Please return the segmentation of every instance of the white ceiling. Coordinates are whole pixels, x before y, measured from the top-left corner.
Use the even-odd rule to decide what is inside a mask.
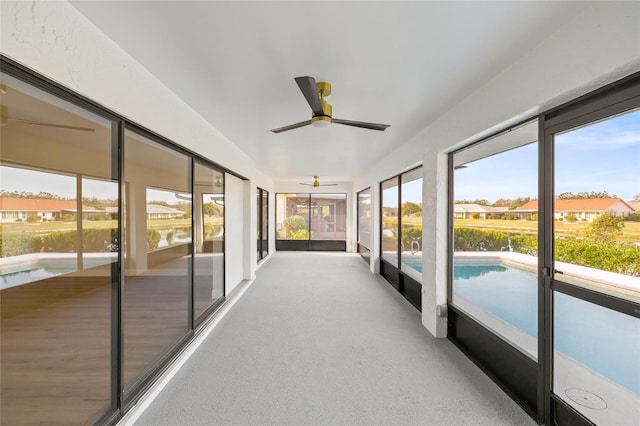
[[[349,180],[424,128],[433,120],[541,41],[583,9],[586,2],[315,2],[309,1],[293,2],[71,1],[75,7],[227,137],[255,160],[258,169],[278,180],[297,180],[320,174],[322,180]],[[311,111],[293,79],[303,74],[332,83],[333,93],[328,99],[336,118],[392,124],[390,128],[382,132],[337,125],[322,129],[309,126],[276,135],[266,130],[310,119]]]

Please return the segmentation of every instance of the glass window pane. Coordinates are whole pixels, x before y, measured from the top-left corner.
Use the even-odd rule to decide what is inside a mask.
[[[130,389],[132,385],[159,362],[189,330],[188,304],[191,251],[191,196],[190,158],[127,130],[125,136],[126,233],[125,272],[123,302],[124,332],[124,367],[125,389]]]
[[[309,202],[309,194],[277,194],[277,211],[276,216],[277,220],[276,229],[278,240],[309,240],[309,217],[310,213]]]
[[[398,215],[399,211],[398,200],[399,195],[398,190],[398,176],[381,183],[382,199],[381,226],[382,242],[382,258],[394,266],[398,268]]]
[[[538,330],[538,279],[537,275],[538,221],[537,193],[538,189],[538,149],[537,136],[537,122],[533,122],[454,154],[454,194],[453,289],[452,300],[454,304],[531,357],[537,360]]]
[[[421,167],[401,175],[402,188],[401,186],[401,225],[402,229],[401,238],[401,269],[412,278],[418,282],[422,283],[422,192],[423,188],[422,167]]]
[[[311,232],[311,240],[333,240],[346,241],[346,194],[311,194],[311,220],[310,224]]]
[[[554,136],[555,165],[554,246],[555,278],[575,285],[610,294],[614,296],[640,302],[640,216],[636,211],[640,197],[640,139],[634,136],[640,133],[640,109]]]
[[[553,392],[563,400],[596,424],[627,425],[640,425],[640,319],[557,292],[554,295],[554,362]]]
[[[54,424],[95,423],[113,407],[111,399],[111,288],[114,280],[112,264],[116,262],[118,198],[110,122],[3,74],[0,82],[6,90],[2,95],[2,119],[7,121],[0,128],[0,208],[2,224],[0,235],[0,325],[0,410],[3,424],[35,424],[44,421]]]
[[[269,192],[262,190],[262,196],[261,226],[261,236],[262,240],[261,244],[262,248],[262,259],[268,255],[268,221],[269,217],[268,212]]]
[[[257,188],[256,197],[256,233],[257,259],[259,262],[262,258],[262,213],[262,190],[259,188]]]
[[[365,190],[358,192],[358,243],[370,250],[372,237],[371,230],[372,215],[371,208],[371,192],[370,188],[365,189]]]
[[[194,214],[195,234],[194,267],[194,316],[196,320],[218,301],[224,297],[224,192],[223,177],[222,173],[203,165],[195,163],[194,170]]]
[[[82,261],[83,269],[116,262],[119,243],[118,238],[118,187],[117,180],[107,180],[83,177],[81,181],[82,201],[81,207],[82,211]]]

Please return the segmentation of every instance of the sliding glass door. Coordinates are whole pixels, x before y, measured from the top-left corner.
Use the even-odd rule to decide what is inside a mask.
[[[379,183],[380,184],[381,202],[380,238],[381,252],[380,273],[406,298],[418,309],[421,310],[422,288],[422,233],[423,227],[422,214],[423,170],[421,166]]]
[[[449,337],[498,381],[521,404],[545,424],[609,424],[640,425],[640,226],[640,99],[640,77],[635,77],[540,116],[539,121],[527,123],[451,154],[450,161],[451,269],[449,299]]]
[[[115,293],[118,281],[118,214],[119,210],[117,145],[112,137],[114,126],[113,122],[2,73],[2,114],[0,162],[0,314],[0,409],[3,424],[90,424],[98,422],[116,408],[117,400],[113,346],[117,338],[113,329]]]
[[[224,173],[198,162],[194,162],[194,203],[193,210],[194,214],[193,283],[193,318],[196,325],[200,324],[211,310],[223,300],[224,294],[224,200]]]
[[[265,258],[268,254],[268,213],[269,193],[267,191],[257,187],[256,209],[257,241],[257,260],[259,261]]]
[[[546,129],[547,146],[552,153],[547,160],[553,169],[552,196],[547,199],[548,226],[552,233],[550,241],[552,248],[547,259],[549,293],[548,301],[554,309],[548,327],[553,337],[549,363],[553,366],[551,377],[553,398],[569,406],[596,424],[640,425],[640,295],[640,218],[634,207],[640,198],[640,101],[637,97],[603,111],[594,110],[586,117],[569,113],[558,118],[567,120]]]
[[[276,250],[319,250],[346,251],[346,194],[276,194]]]

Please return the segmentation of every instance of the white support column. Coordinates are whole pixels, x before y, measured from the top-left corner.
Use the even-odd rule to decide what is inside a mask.
[[[422,298],[422,323],[436,337],[445,338],[447,334],[447,318],[438,316],[437,305],[446,305],[447,299],[447,285],[448,273],[447,269],[448,247],[448,155],[444,153],[430,153],[425,154],[423,172],[423,252],[422,265],[423,269]]]

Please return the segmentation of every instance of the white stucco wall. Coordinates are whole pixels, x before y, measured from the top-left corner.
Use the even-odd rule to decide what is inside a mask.
[[[244,225],[245,221],[245,213],[250,214],[244,210],[245,200],[245,185],[243,181],[229,174],[225,174],[225,288],[227,295],[243,280],[245,271],[244,267],[245,241]]]
[[[640,69],[640,2],[596,2],[530,51],[524,52],[519,59],[469,95],[396,150],[355,179],[354,188],[372,187],[377,188],[380,181],[410,168],[418,157],[422,159],[424,175],[423,206],[423,289],[422,320],[426,328],[437,337],[446,337],[446,319],[436,316],[436,306],[446,302],[447,288],[447,157],[446,153],[522,121],[632,73]],[[379,222],[379,212],[376,208],[375,224]],[[379,194],[375,194],[374,205],[379,203]],[[379,246],[372,255],[379,256]],[[374,242],[378,241],[380,235],[374,235]]]

